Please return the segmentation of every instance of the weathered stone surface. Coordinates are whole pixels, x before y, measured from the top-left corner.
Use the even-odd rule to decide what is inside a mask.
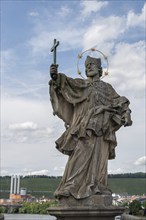
[[[63,197],[60,199],[59,200],[59,206],[64,207],[90,207],[94,208],[92,207],[101,208],[112,207],[112,196],[108,195],[93,195],[93,196],[78,200],[77,200],[73,197]]]
[[[59,199],[59,207],[49,208],[49,214],[56,216],[58,220],[110,220],[114,220],[115,216],[123,214],[124,209],[122,208],[113,207],[112,204],[111,190],[107,186],[107,171],[108,159],[115,159],[115,147],[117,146],[116,131],[120,129],[121,126],[130,126],[132,123],[129,106],[130,102],[127,98],[118,94],[111,85],[99,79],[102,74],[101,60],[88,56],[85,63],[87,79],[73,79],[63,74],[57,72],[57,65],[51,64],[50,73],[52,79],[49,84],[51,101],[54,113],[65,122],[66,131],[55,142],[58,150],[64,154],[70,155],[61,181],[54,195]]]
[[[121,208],[114,208],[116,207],[110,208],[102,209],[86,207],[79,208],[77,207],[71,208],[58,207],[54,208],[49,208],[48,210],[50,215],[56,216],[57,220],[86,220],[84,219],[93,220],[114,220],[115,218],[115,216],[120,215],[123,213],[123,209]]]
[[[112,196],[108,195],[95,195],[93,196],[88,197],[90,198],[86,198],[78,200],[72,197],[67,197],[69,198],[62,197],[59,201],[59,205],[58,207],[50,208],[48,210],[49,214],[54,216],[57,217],[57,220],[82,220],[86,219],[91,220],[114,220],[115,216],[123,214],[124,208],[112,206]]]
[[[54,113],[65,122],[66,130],[56,141],[56,146],[58,150],[64,154],[70,155],[67,163],[63,177],[55,193],[56,198],[73,196],[76,200],[78,200],[98,194],[107,195],[111,195],[111,191],[107,188],[107,171],[108,159],[115,159],[115,148],[117,144],[116,135],[116,131],[120,129],[121,126],[130,126],[132,123],[130,115],[131,111],[129,107],[130,102],[127,98],[118,94],[110,84],[105,82],[100,79],[102,73],[101,60],[99,59],[87,56],[85,64],[87,79],[71,78],[61,73],[57,73],[57,64],[50,67],[50,74],[52,79],[49,84],[50,86],[50,93],[51,101]],[[52,77],[55,73],[55,78]]]

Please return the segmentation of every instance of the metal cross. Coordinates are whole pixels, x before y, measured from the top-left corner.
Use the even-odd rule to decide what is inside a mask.
[[[56,39],[54,39],[54,44],[52,48],[51,47],[51,52],[54,52],[54,64],[56,64],[56,56],[57,46],[59,45],[59,41],[56,41]]]

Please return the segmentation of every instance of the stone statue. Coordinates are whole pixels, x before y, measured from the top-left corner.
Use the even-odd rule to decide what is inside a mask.
[[[51,101],[54,113],[65,122],[66,129],[59,139],[56,140],[56,146],[59,151],[70,156],[69,157],[65,170],[65,171],[59,186],[54,194],[58,198],[66,198],[72,197],[77,200],[89,197],[95,195],[111,195],[111,191],[107,186],[107,170],[108,160],[115,158],[115,147],[117,146],[116,131],[122,126],[130,126],[132,123],[130,114],[132,113],[129,107],[130,102],[127,98],[118,94],[110,84],[105,82],[100,79],[102,74],[101,59],[87,56],[85,63],[85,70],[87,79],[71,78],[62,73],[58,73],[58,69],[56,64],[52,64],[50,68],[51,81],[50,82],[50,93]]]

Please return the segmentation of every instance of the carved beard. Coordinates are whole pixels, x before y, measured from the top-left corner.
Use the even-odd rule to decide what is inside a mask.
[[[87,70],[86,68],[86,73],[87,77],[92,77],[96,75],[100,76],[99,75],[99,71],[98,68],[92,68]]]

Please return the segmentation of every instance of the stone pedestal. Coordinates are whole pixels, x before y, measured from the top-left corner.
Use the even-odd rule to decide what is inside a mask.
[[[116,207],[112,206],[112,196],[100,195],[95,195],[86,199],[76,200],[72,197],[67,198],[63,198],[61,199],[58,207],[49,208],[48,210],[49,214],[54,216],[59,220],[107,220],[114,220],[115,216],[122,215],[124,211],[124,208],[120,207]]]
[[[120,215],[123,213],[124,209],[120,208],[115,208],[115,207],[108,209],[103,209],[84,207],[80,208],[70,208],[56,207],[52,208],[49,208],[48,210],[50,215],[56,216],[57,220],[114,220],[115,218],[115,216]]]

